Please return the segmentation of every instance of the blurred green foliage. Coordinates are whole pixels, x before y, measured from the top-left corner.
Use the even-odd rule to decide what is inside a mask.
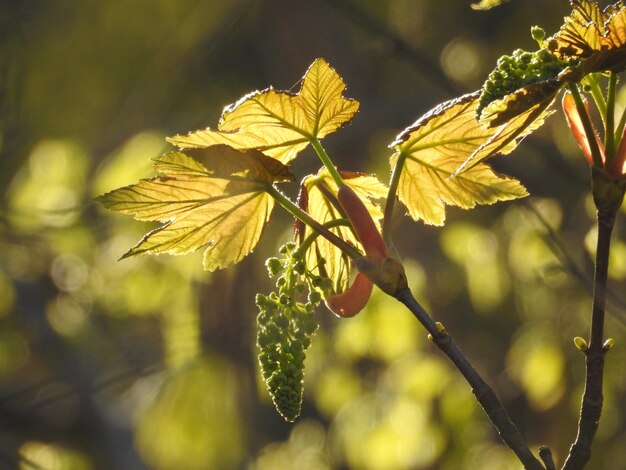
[[[535,23],[553,32],[567,12],[567,2],[508,2],[489,11],[472,11],[471,0],[441,3],[424,0],[259,1],[32,1],[0,4],[0,463],[6,468],[79,469],[114,468],[198,469],[223,468],[280,469],[519,468],[513,455],[501,444],[464,382],[402,307],[377,291],[365,311],[353,319],[338,320],[322,308],[316,314],[322,326],[309,349],[302,419],[290,426],[276,415],[260,380],[254,344],[255,293],[270,291],[263,261],[290,237],[286,215],[273,222],[255,253],[236,267],[210,275],[202,271],[199,256],[117,259],[145,231],[145,225],[99,210],[91,197],[150,175],[150,159],[168,149],[162,137],[206,126],[218,118],[222,107],[249,91],[271,85],[288,89],[314,58],[323,57],[336,67],[363,108],[353,124],[325,141],[329,153],[347,170],[376,171],[385,180],[392,136],[438,102],[479,87],[501,54],[533,45],[527,30]],[[563,119],[558,115],[511,156],[493,164],[522,180],[533,195],[529,200],[464,211],[451,209],[447,226],[439,230],[399,219],[395,229],[397,249],[405,257],[412,289],[493,384],[532,446],[548,443],[560,459],[574,436],[584,372],[582,355],[571,345],[573,336],[587,336],[594,214],[587,189],[586,163],[569,137]],[[606,408],[594,448],[592,468],[616,468],[626,446],[625,301],[626,239],[622,213],[615,232],[607,333],[617,340],[606,365]],[[318,170],[304,159],[294,169],[301,174]]]

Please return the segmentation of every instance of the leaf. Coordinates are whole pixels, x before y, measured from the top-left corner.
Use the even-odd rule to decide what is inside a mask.
[[[525,121],[542,123],[552,112],[544,113],[544,111],[550,107],[559,91],[565,82],[559,78],[555,78],[534,83],[519,89],[514,92],[507,95],[501,99],[494,101],[487,106],[481,113],[480,121],[487,124],[490,127],[506,124],[510,121],[516,120],[516,122]],[[512,123],[508,127],[517,128]]]
[[[572,0],[573,10],[570,16],[566,17],[563,25],[557,33],[546,41],[548,51],[562,59],[584,59],[577,74],[580,78],[589,73],[610,70],[616,72],[622,71],[626,65],[626,8],[622,2],[618,2],[602,10],[598,3],[584,0]]]
[[[279,162],[255,150],[239,151],[224,145],[219,145],[203,149],[191,149],[185,152],[171,152],[155,159],[154,164],[158,176],[108,193],[97,198],[106,208],[132,216],[139,220],[164,222],[164,224],[146,235],[139,243],[125,254],[123,258],[136,255],[168,253],[177,255],[189,253],[206,246],[203,262],[205,270],[212,271],[236,263],[253,250],[273,209],[274,200],[266,193],[266,188],[274,182],[293,180],[289,170]]]
[[[476,111],[479,93],[473,93],[439,105],[400,134],[391,146],[395,151],[390,160],[391,167],[400,172],[397,195],[414,220],[423,220],[426,224],[443,225],[445,218],[445,205],[452,205],[467,209],[479,204],[491,204],[498,201],[514,199],[528,195],[526,189],[515,179],[497,174],[488,165],[479,162],[497,153],[510,153],[533,123],[523,119],[516,119],[496,128],[487,128],[476,121]],[[465,163],[472,157],[472,165]]]
[[[323,258],[323,274],[331,279],[335,292],[342,292],[347,289],[350,271],[350,260],[342,251],[323,237],[318,237],[307,253],[305,259],[307,268],[312,271],[317,272]],[[336,204],[326,196],[329,192],[336,199],[338,190],[334,181],[326,169],[322,168],[317,175],[310,175],[304,179],[302,191],[306,194],[307,205],[306,209],[313,218],[322,224],[344,217]],[[361,173],[354,173],[342,172],[341,175],[346,185],[352,188],[362,200],[375,221],[379,221],[383,215],[379,205],[373,201],[387,196],[387,187],[374,176]],[[330,230],[349,243],[362,250],[362,248],[355,235],[348,227],[342,226]],[[311,233],[311,229],[306,226],[304,234],[305,238]]]
[[[287,164],[315,138],[320,139],[340,128],[354,117],[359,107],[359,101],[344,98],[342,94],[346,87],[340,76],[322,59],[317,59],[309,68],[302,80],[301,90],[296,94],[271,88],[250,93],[237,102],[225,108],[216,130],[207,129],[193,132],[185,136],[178,135],[167,140],[180,148],[203,147],[223,143],[239,149],[254,148]]]
[[[480,2],[474,3],[471,4],[471,8],[475,10],[487,10],[491,9],[500,5],[509,0],[481,0]]]

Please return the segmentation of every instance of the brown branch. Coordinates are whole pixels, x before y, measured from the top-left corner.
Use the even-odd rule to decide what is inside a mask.
[[[490,419],[500,436],[510,449],[515,453],[525,469],[538,470],[546,469],[530,450],[521,434],[513,422],[496,394],[475,369],[448,333],[439,325],[435,322],[413,296],[410,290],[406,288],[398,292],[395,297],[407,307],[430,334],[432,340],[448,357],[469,383],[476,398]]]
[[[584,352],[586,359],[586,377],[585,388],[582,399],[577,436],[563,467],[564,470],[576,470],[584,468],[591,457],[591,447],[598,427],[603,405],[603,378],[604,358],[606,353],[603,336],[607,282],[611,235],[615,219],[615,212],[598,211],[598,233],[594,282],[592,316],[589,347]]]

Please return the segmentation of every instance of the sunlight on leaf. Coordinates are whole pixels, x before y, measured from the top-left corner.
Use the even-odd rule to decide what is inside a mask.
[[[239,151],[224,145],[202,149],[192,149],[185,152],[172,152],[153,160],[158,176],[127,187],[120,188],[97,198],[106,208],[132,216],[139,220],[165,222],[162,226],[150,232],[123,257],[144,254],[185,254],[206,246],[203,265],[206,270],[213,271],[238,262],[254,248],[271,213],[275,201],[266,193],[266,188],[274,182],[291,180],[291,175],[287,167],[255,150]]]
[[[324,238],[318,237],[312,246],[307,252],[306,263],[308,269],[316,271],[320,265],[320,260],[325,259],[324,268],[327,276],[332,280],[335,292],[343,292],[347,287],[349,278],[350,266],[349,259],[341,250]],[[321,186],[336,198],[338,189],[333,179],[326,168],[322,168],[317,174],[306,177],[303,182],[303,190],[306,194],[307,200],[307,210],[312,217],[323,224],[342,217],[337,206],[330,201]],[[360,173],[340,172],[346,185],[352,188],[365,204],[375,221],[380,220],[383,215],[379,205],[374,201],[387,196],[387,187],[374,176],[367,174]],[[336,227],[331,230],[349,243],[360,248],[360,244],[350,229],[346,227]],[[303,236],[308,236],[311,232],[311,228],[306,227]]]
[[[296,94],[271,88],[250,93],[237,102],[225,108],[216,130],[207,129],[193,132],[185,136],[179,135],[167,140],[180,148],[205,147],[220,143],[227,144],[240,149],[256,149],[285,163],[289,162],[315,138],[321,138],[335,131],[351,120],[359,109],[359,101],[344,98],[343,93],[346,87],[340,76],[322,59],[317,59],[309,68],[302,80],[301,90]]]
[[[531,84],[490,103],[481,113],[480,120],[490,127],[509,124],[508,128],[512,130],[523,129],[528,131],[517,137],[523,137],[542,125],[545,119],[554,112],[549,110],[564,82],[558,79],[550,79]],[[516,126],[512,120],[518,123]]]
[[[585,59],[581,66],[583,72],[581,76],[592,72],[609,70],[619,72],[623,70],[626,65],[626,7],[620,1],[603,10],[597,2],[591,2],[583,0],[574,0],[572,3],[574,8],[571,15],[565,19],[563,26],[555,35],[546,40],[547,50],[559,58],[570,58]]]
[[[471,8],[475,10],[488,10],[492,8],[496,7],[509,0],[481,0],[480,2],[474,3],[471,4]]]
[[[476,109],[479,93],[473,93],[440,105],[401,133],[391,145],[395,151],[390,160],[391,168],[398,166],[401,170],[397,194],[400,200],[407,208],[413,220],[423,220],[426,224],[443,225],[445,218],[445,205],[452,205],[467,209],[472,208],[479,204],[491,204],[499,201],[515,199],[527,195],[526,189],[515,179],[497,174],[487,165],[479,162],[497,153],[510,153],[520,141],[516,138],[523,136],[533,120],[515,119],[497,128],[486,128],[476,121]],[[472,165],[465,164],[472,158]]]

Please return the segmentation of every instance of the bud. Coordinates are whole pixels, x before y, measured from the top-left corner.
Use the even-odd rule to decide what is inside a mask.
[[[602,347],[603,347],[603,350],[607,351],[611,349],[613,346],[615,342],[613,338],[608,338],[604,343]]]
[[[545,40],[546,33],[544,29],[538,26],[532,26],[531,29],[531,35],[534,40],[538,42],[538,43],[541,48],[544,38]]]
[[[573,341],[577,349],[584,353],[588,350],[588,345],[586,341],[581,337],[575,337]]]

